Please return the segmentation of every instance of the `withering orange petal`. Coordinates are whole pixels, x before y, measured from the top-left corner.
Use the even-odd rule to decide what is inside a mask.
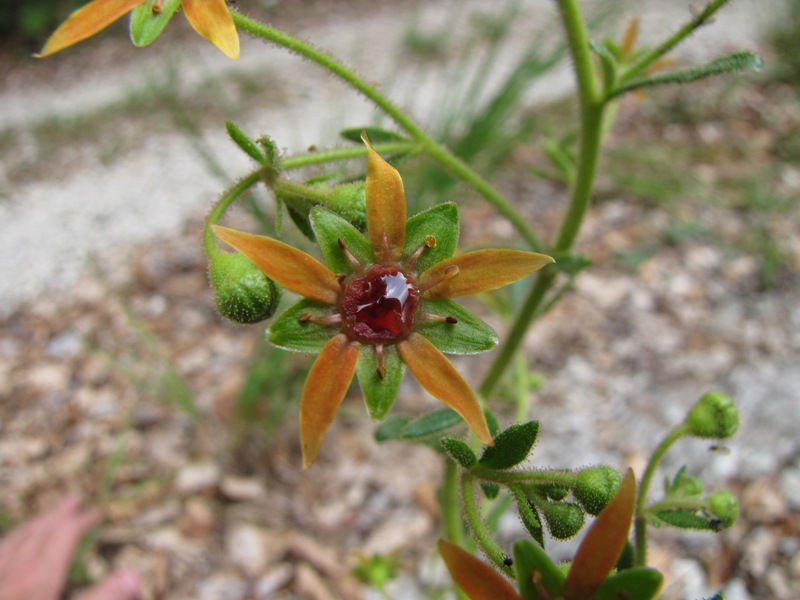
[[[372,147],[365,133],[362,133],[362,139],[368,148],[368,159],[366,185],[367,225],[370,241],[376,257],[382,257],[383,262],[392,262],[400,259],[404,246],[407,208],[402,180],[397,170],[390,166]]]
[[[438,543],[439,551],[454,581],[471,600],[521,600],[521,596],[517,593],[503,576],[490,566],[450,541],[440,539]]]
[[[552,257],[546,255],[510,249],[485,249],[459,255],[438,263],[420,275],[419,286],[424,289],[432,285],[424,294],[426,298],[451,298],[493,290],[505,286],[531,274],[554,261]],[[458,267],[457,274],[448,277],[448,273],[454,271],[453,267]]]
[[[469,385],[461,376],[452,364],[433,344],[420,334],[412,333],[407,339],[400,342],[397,347],[404,362],[425,390],[461,415],[484,445],[490,446],[494,445],[485,417],[475,393]]]
[[[314,363],[305,382],[300,407],[300,433],[304,468],[309,467],[316,459],[326,431],[332,422],[352,380],[355,371],[360,349],[359,343],[349,341],[344,334],[338,334],[326,344]]]
[[[635,477],[632,470],[628,469],[616,495],[601,512],[588,530],[575,555],[564,585],[565,600],[581,600],[590,598],[607,577],[616,563],[626,543],[634,514],[636,487]]]
[[[147,0],[94,0],[88,4],[72,13],[65,22],[61,24],[46,42],[41,52],[34,56],[41,58],[51,55],[94,35]]]
[[[339,297],[340,285],[336,276],[324,265],[306,253],[277,240],[264,236],[255,235],[216,225],[211,225],[215,235],[251,260],[266,275],[291,291],[310,299],[329,304],[335,304]]]
[[[185,15],[196,32],[205,38],[217,47],[231,59],[238,59],[240,52],[239,37],[230,12],[224,0],[181,0]]]

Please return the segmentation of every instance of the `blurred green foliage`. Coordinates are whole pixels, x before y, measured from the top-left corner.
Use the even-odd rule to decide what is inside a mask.
[[[81,0],[0,0],[0,45],[7,47],[15,46],[26,51],[37,49],[46,38],[64,18],[83,3]]]

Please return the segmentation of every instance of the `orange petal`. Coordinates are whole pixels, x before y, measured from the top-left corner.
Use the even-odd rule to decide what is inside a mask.
[[[329,304],[335,304],[339,297],[340,285],[336,276],[321,263],[306,253],[284,243],[265,236],[255,235],[215,225],[211,225],[215,235],[254,262],[263,273],[291,291],[310,299]]]
[[[440,539],[438,543],[439,551],[454,581],[467,595],[472,600],[521,600],[520,596],[502,575],[490,566],[450,541]]]
[[[368,149],[368,160],[366,184],[367,224],[370,242],[376,257],[382,257],[382,262],[394,262],[400,259],[404,247],[406,220],[406,202],[402,180],[397,170],[390,166],[372,147],[365,133],[362,133],[362,138]]]
[[[408,338],[396,345],[404,362],[425,390],[460,414],[469,425],[484,445],[490,446],[494,445],[486,420],[475,393],[450,362],[433,344],[420,334],[412,333]]]
[[[451,298],[493,290],[514,282],[538,270],[554,261],[552,257],[546,255],[510,249],[487,249],[466,253],[440,262],[421,274],[419,284],[422,289],[429,288],[425,293],[426,298]],[[452,271],[454,265],[458,267],[457,275],[447,276],[448,268]]]
[[[46,42],[41,52],[35,56],[40,58],[48,56],[94,35],[121,17],[146,0],[94,0],[88,4],[72,13],[65,22],[61,24]]]
[[[314,363],[305,382],[300,407],[300,429],[304,468],[309,467],[315,461],[326,431],[332,422],[353,378],[359,354],[360,346],[357,342],[352,342],[343,334],[338,334],[327,343]]]
[[[634,512],[636,489],[636,484],[632,469],[628,469],[616,495],[601,512],[588,530],[575,555],[564,585],[565,599],[570,600],[588,599],[595,593],[614,567],[626,543]]]
[[[239,38],[233,19],[227,6],[225,0],[181,0],[185,15],[196,32],[205,38],[217,47],[231,59],[236,59],[240,56]]]

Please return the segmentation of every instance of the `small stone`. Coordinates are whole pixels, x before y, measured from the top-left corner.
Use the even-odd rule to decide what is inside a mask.
[[[220,467],[215,462],[207,461],[186,465],[179,470],[173,484],[176,492],[183,493],[192,493],[207,490],[215,487],[219,484],[221,473]]]
[[[228,499],[242,502],[255,501],[266,497],[266,491],[261,481],[258,478],[230,476],[226,476],[222,479],[220,487],[221,491]]]
[[[217,518],[214,510],[209,501],[202,497],[192,497],[187,500],[184,506],[179,525],[182,534],[191,538],[202,538],[211,534],[217,523]]]
[[[335,597],[319,573],[306,563],[302,563],[297,567],[295,579],[295,587],[298,594],[310,600],[335,600]]]
[[[267,563],[267,555],[265,551],[264,538],[260,529],[254,525],[243,523],[232,526],[228,532],[225,541],[226,553],[233,563],[250,576],[254,576],[262,572]]]
[[[286,563],[282,563],[270,569],[255,582],[255,596],[256,600],[266,600],[272,597],[278,591],[286,586],[293,576],[293,569],[291,565]]]
[[[248,594],[248,583],[239,576],[234,573],[217,573],[199,582],[197,586],[197,598],[200,600],[244,600]]]

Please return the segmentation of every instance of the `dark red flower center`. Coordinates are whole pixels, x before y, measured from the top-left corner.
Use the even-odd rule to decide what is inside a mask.
[[[419,304],[419,291],[414,277],[404,272],[397,265],[373,265],[362,275],[346,282],[340,303],[340,308],[345,331],[351,339],[363,342],[391,343],[407,336],[413,328],[416,310]]]

